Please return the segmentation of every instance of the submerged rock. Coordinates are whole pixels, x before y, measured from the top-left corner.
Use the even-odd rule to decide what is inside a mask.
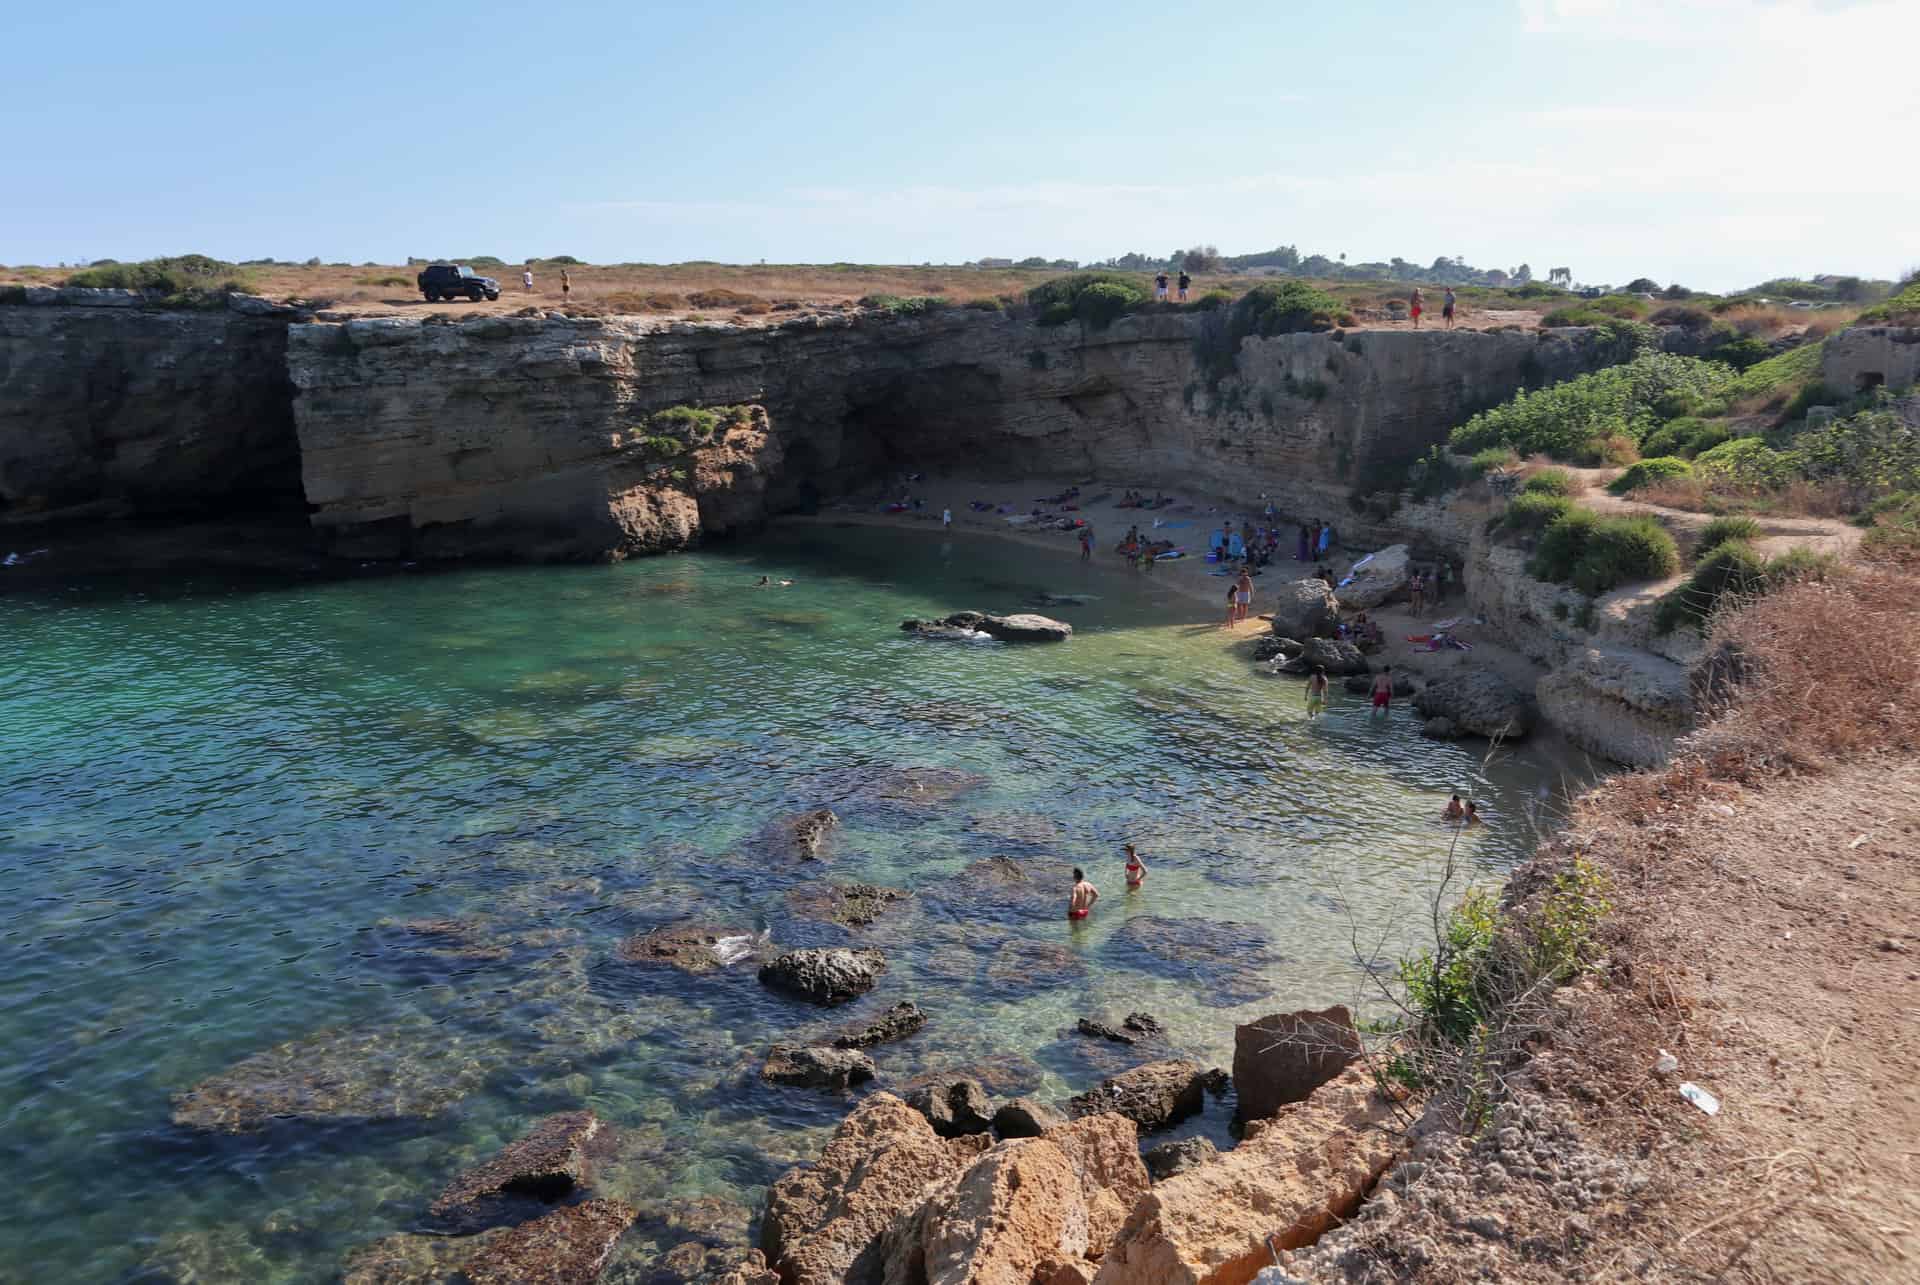
[[[761,1071],[762,1078],[770,1082],[802,1087],[841,1091],[874,1078],[877,1070],[870,1056],[852,1049],[782,1044],[773,1047]]]
[[[1361,1055],[1361,1043],[1347,1007],[1337,1005],[1323,1010],[1304,1010],[1267,1016],[1236,1027],[1233,1081],[1237,1089],[1238,1117],[1248,1121],[1271,1117],[1284,1105],[1306,1100],[1319,1086],[1339,1075]]]
[[[482,1249],[465,1267],[466,1279],[473,1285],[585,1285],[597,1279],[619,1240],[638,1215],[633,1207],[616,1200],[596,1199],[559,1209],[507,1230]]]
[[[590,1109],[552,1115],[540,1121],[487,1162],[458,1176],[429,1207],[435,1217],[468,1220],[483,1216],[489,1206],[510,1195],[522,1195],[553,1202],[590,1180],[586,1144],[601,1131],[602,1123]]]
[[[172,1119],[176,1125],[225,1132],[252,1132],[284,1118],[328,1122],[432,1116],[479,1087],[502,1057],[496,1048],[472,1043],[456,1032],[422,1022],[418,1025],[321,1032],[256,1053],[172,1098]]]
[[[661,928],[623,940],[616,949],[616,957],[625,962],[668,965],[691,974],[708,973],[759,954],[766,948],[763,938],[749,930],[734,927],[695,923],[682,923]]]
[[[500,1227],[469,1236],[453,1236],[397,1233],[349,1251],[342,1264],[340,1285],[440,1285],[458,1279],[468,1264],[507,1232]],[[219,1276],[204,1279],[246,1279],[242,1277]]]
[[[763,828],[755,842],[756,848],[778,855],[809,860],[822,859],[828,840],[841,823],[838,815],[828,808],[817,808],[773,821]]]
[[[426,917],[402,920],[383,919],[378,927],[397,931],[400,935],[399,947],[402,951],[462,962],[494,962],[511,959],[514,949],[490,921],[476,917]]]
[[[1143,1040],[1158,1038],[1164,1034],[1161,1024],[1149,1014],[1135,1012],[1128,1015],[1119,1027],[1084,1017],[1078,1020],[1076,1028],[1080,1034],[1131,1046]]]
[[[1271,935],[1261,924],[1220,920],[1137,915],[1126,920],[1110,941],[1134,956],[1130,961],[1153,972],[1193,982],[1208,1004],[1236,1004],[1262,999],[1272,991],[1263,971],[1279,960],[1269,950]]]
[[[1108,1079],[1094,1089],[1069,1100],[1069,1111],[1076,1119],[1109,1111],[1126,1116],[1146,1132],[1167,1128],[1204,1108],[1205,1070],[1198,1062],[1182,1059],[1171,1059],[1145,1064]]]
[[[1086,970],[1085,962],[1075,950],[1053,943],[1015,937],[994,950],[988,959],[985,974],[988,981],[1002,994],[1021,994],[1053,987],[1081,978]]]
[[[936,766],[893,769],[883,773],[861,792],[869,797],[885,801],[930,804],[946,803],[983,787],[990,781],[984,774],[963,769]]]
[[[910,894],[900,889],[860,883],[847,884],[818,882],[801,885],[788,891],[786,899],[789,908],[797,915],[850,927],[866,927],[895,906],[910,899]]]
[[[1143,1157],[1146,1168],[1154,1181],[1158,1182],[1213,1160],[1219,1154],[1213,1143],[1206,1138],[1197,1136],[1163,1143],[1147,1151]]]
[[[836,1035],[831,1042],[835,1048],[846,1049],[867,1048],[904,1039],[919,1031],[926,1023],[926,1015],[915,1003],[904,1001],[896,1004],[878,1018],[862,1027]]]
[[[763,984],[817,1004],[834,1005],[847,1002],[871,989],[887,966],[884,955],[876,949],[810,948],[789,952],[762,966],[758,975]]]

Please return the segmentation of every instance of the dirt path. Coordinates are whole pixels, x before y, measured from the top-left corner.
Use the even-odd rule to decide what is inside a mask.
[[[1783,515],[1753,515],[1763,534],[1756,544],[1767,555],[1777,555],[1795,546],[1807,546],[1818,552],[1846,557],[1856,549],[1865,531],[1840,519]],[[1567,469],[1583,481],[1588,489],[1578,497],[1581,504],[1603,514],[1649,513],[1677,533],[1696,534],[1714,519],[1714,515],[1667,507],[1612,494],[1604,488],[1625,470],[1613,467]]]

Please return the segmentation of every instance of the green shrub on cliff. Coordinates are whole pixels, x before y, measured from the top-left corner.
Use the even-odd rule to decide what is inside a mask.
[[[231,292],[251,292],[254,288],[251,274],[237,265],[198,254],[189,254],[130,263],[113,263],[84,269],[69,276],[63,284],[76,287],[131,289],[156,292],[165,296],[169,302],[182,305],[220,298]]]
[[[1723,395],[1734,377],[1725,365],[1658,352],[1642,352],[1629,361],[1536,391],[1523,391],[1506,403],[1476,415],[1451,433],[1451,448],[1466,454],[1502,444],[1523,454],[1542,453],[1559,458],[1576,458],[1592,439],[1623,435],[1637,441],[1661,421],[1658,405],[1672,405],[1676,396],[1711,398]]]
[[[708,439],[721,429],[741,426],[751,421],[752,407],[745,405],[698,407],[681,405],[666,408],[648,415],[641,423],[640,430],[657,438],[682,442],[694,439]]]
[[[1118,317],[1148,302],[1149,293],[1141,278],[1118,272],[1098,271],[1071,273],[1043,283],[1027,292],[1027,301],[1042,325],[1057,325],[1078,319],[1092,329],[1102,329]]]
[[[1323,332],[1335,328],[1344,309],[1332,296],[1306,283],[1297,281],[1275,281],[1256,286],[1234,303],[1229,315],[1229,337],[1236,352],[1240,340],[1250,336],[1270,337],[1296,333]]]
[[[1555,467],[1547,467],[1527,478],[1522,488],[1523,492],[1553,496],[1572,496],[1582,489],[1581,481],[1567,469]]]
[[[1524,531],[1538,531],[1547,528],[1568,514],[1574,507],[1572,499],[1563,496],[1537,492],[1523,492],[1512,500],[1503,516],[1503,525],[1509,529]]]
[[[858,302],[858,306],[884,312],[890,316],[899,317],[919,315],[951,306],[948,300],[933,296],[913,296],[907,297],[882,294],[862,297]]]
[[[1772,559],[1765,559],[1744,536],[1732,536],[1708,543],[1719,523],[1710,525],[1701,545],[1704,550],[1686,583],[1661,598],[1653,620],[1656,628],[1663,634],[1684,623],[1698,624],[1708,620],[1722,605],[1735,604],[1800,580],[1825,578],[1836,565],[1836,558],[1799,545]],[[1759,529],[1748,521],[1754,536]]]
[[[1877,304],[1863,311],[1855,324],[1904,325],[1920,325],[1920,274],[1910,278],[1904,288]]]
[[[1663,480],[1691,475],[1692,467],[1686,460],[1672,457],[1653,457],[1640,460],[1629,467],[1608,485],[1608,490],[1616,495],[1623,495]]]
[[[1588,531],[1583,552],[1571,575],[1572,586],[1588,596],[1597,596],[1623,584],[1662,579],[1675,573],[1680,563],[1677,546],[1671,534],[1655,519],[1645,516],[1625,516],[1602,519]]]

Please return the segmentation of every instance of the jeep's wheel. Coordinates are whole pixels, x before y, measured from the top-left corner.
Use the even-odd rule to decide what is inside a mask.
[[[484,297],[484,292],[477,290],[470,293],[470,301],[475,302],[480,302]]]
[[[439,301],[439,296],[432,292],[426,292],[424,296],[427,303],[435,303]]]

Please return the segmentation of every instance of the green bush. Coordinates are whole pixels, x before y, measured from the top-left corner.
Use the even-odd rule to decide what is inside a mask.
[[[1745,371],[1769,359],[1772,351],[1766,342],[1753,336],[1742,335],[1715,346],[1709,353],[1711,359],[1726,363],[1738,371]]]
[[[1603,519],[1595,524],[1586,537],[1584,549],[1570,579],[1574,588],[1592,597],[1624,584],[1659,579],[1672,575],[1679,567],[1679,552],[1671,534],[1654,518],[1643,516],[1624,516]]]
[[[1695,416],[1684,416],[1663,424],[1649,432],[1641,441],[1641,448],[1648,457],[1671,456],[1682,456],[1695,434],[1705,427],[1705,421]]]
[[[1578,305],[1551,310],[1542,317],[1539,324],[1544,328],[1595,326],[1602,324],[1609,319],[1607,315],[1584,305]]]
[[[1557,583],[1570,583],[1584,553],[1589,539],[1600,518],[1591,510],[1574,507],[1569,503],[1556,519],[1546,526],[1529,565],[1529,573],[1536,578]]]
[[[1693,468],[1704,479],[1745,487],[1772,488],[1784,485],[1796,471],[1792,460],[1753,437],[1739,437],[1722,443],[1696,457]]]
[[[1824,340],[1792,349],[1747,367],[1734,382],[1729,391],[1738,398],[1768,395],[1790,388],[1797,389],[1817,379],[1825,344]]]
[[[1095,329],[1102,328],[1115,318],[1146,303],[1150,297],[1142,279],[1126,273],[1096,271],[1072,273],[1047,281],[1027,291],[1027,303],[1037,312],[1040,325],[1058,325],[1077,318]],[[1085,296],[1098,287],[1098,293],[1092,301],[1083,303]]]
[[[996,312],[1002,312],[1006,309],[1004,304],[998,297],[985,297],[967,300],[962,306],[967,309],[972,310]]]
[[[1805,579],[1824,579],[1838,568],[1840,561],[1834,554],[1820,552],[1803,545],[1796,545],[1768,560],[1766,566],[1766,577],[1769,588],[1776,588]]]
[[[950,306],[948,301],[934,296],[915,296],[909,297],[881,294],[862,297],[858,302],[858,306],[878,310],[894,317],[902,317],[920,315]]]
[[[1834,480],[1845,484],[1863,504],[1870,497],[1920,491],[1920,434],[1892,409],[1869,409],[1801,433],[1784,456],[1796,470],[1815,480]]]
[[[1205,292],[1186,306],[1191,311],[1214,311],[1232,304],[1234,297],[1231,292],[1223,289],[1214,289]]]
[[[1663,628],[1671,629],[1670,621],[1685,619],[1704,620],[1726,595],[1750,596],[1761,591],[1765,583],[1765,560],[1750,542],[1737,538],[1723,541],[1711,547],[1697,562],[1687,582],[1663,599],[1658,619]]]
[[[1503,517],[1503,525],[1509,529],[1525,531],[1540,531],[1562,519],[1575,506],[1569,497],[1540,492],[1524,491],[1510,502]]]
[[[1730,540],[1751,541],[1760,537],[1761,531],[1759,523],[1753,518],[1743,515],[1729,515],[1714,518],[1701,531],[1697,546],[1701,551],[1709,551]]]
[[[1398,974],[1416,1019],[1453,1043],[1464,1042],[1484,1019],[1489,997],[1483,986],[1485,965],[1497,936],[1499,913],[1498,900],[1488,890],[1474,889],[1448,914],[1437,950],[1427,950],[1399,964]]]
[[[1700,307],[1673,304],[1655,310],[1647,319],[1651,324],[1677,326],[1692,330],[1702,330],[1710,328],[1713,323],[1711,315]]]
[[[1229,331],[1236,352],[1240,339],[1255,335],[1265,337],[1304,332],[1321,332],[1333,329],[1343,309],[1333,297],[1310,285],[1297,281],[1267,282],[1255,287],[1236,301],[1230,314]]]
[[[1503,446],[1494,446],[1477,451],[1471,457],[1471,464],[1476,476],[1517,466],[1520,462],[1520,458],[1511,448]]]
[[[752,421],[752,407],[744,405],[724,406],[706,408],[681,405],[665,408],[646,417],[640,427],[657,437],[683,440],[711,438],[722,426],[731,428]]]
[[[1643,352],[1630,361],[1539,390],[1521,392],[1507,403],[1476,415],[1451,433],[1449,440],[1454,450],[1469,454],[1494,445],[1506,445],[1523,454],[1540,453],[1571,459],[1591,438],[1624,435],[1636,441],[1658,425],[1657,402],[1683,392],[1709,398],[1722,394],[1733,378],[1725,365],[1657,352]]]
[[[1623,495],[1665,479],[1691,475],[1692,467],[1687,460],[1671,457],[1653,457],[1643,459],[1633,464],[1608,485],[1609,491],[1617,495]]]
[[[190,303],[236,292],[251,292],[254,288],[251,274],[234,264],[196,254],[148,260],[131,264],[115,263],[84,269],[69,276],[63,284],[77,287],[131,289],[154,292],[167,297],[170,302]]]
[[[1920,325],[1920,276],[1910,280],[1903,289],[1861,313],[1856,324]]]
[[[1528,478],[1523,486],[1523,492],[1566,497],[1574,494],[1582,488],[1576,476],[1564,468],[1550,467],[1541,470]]]

